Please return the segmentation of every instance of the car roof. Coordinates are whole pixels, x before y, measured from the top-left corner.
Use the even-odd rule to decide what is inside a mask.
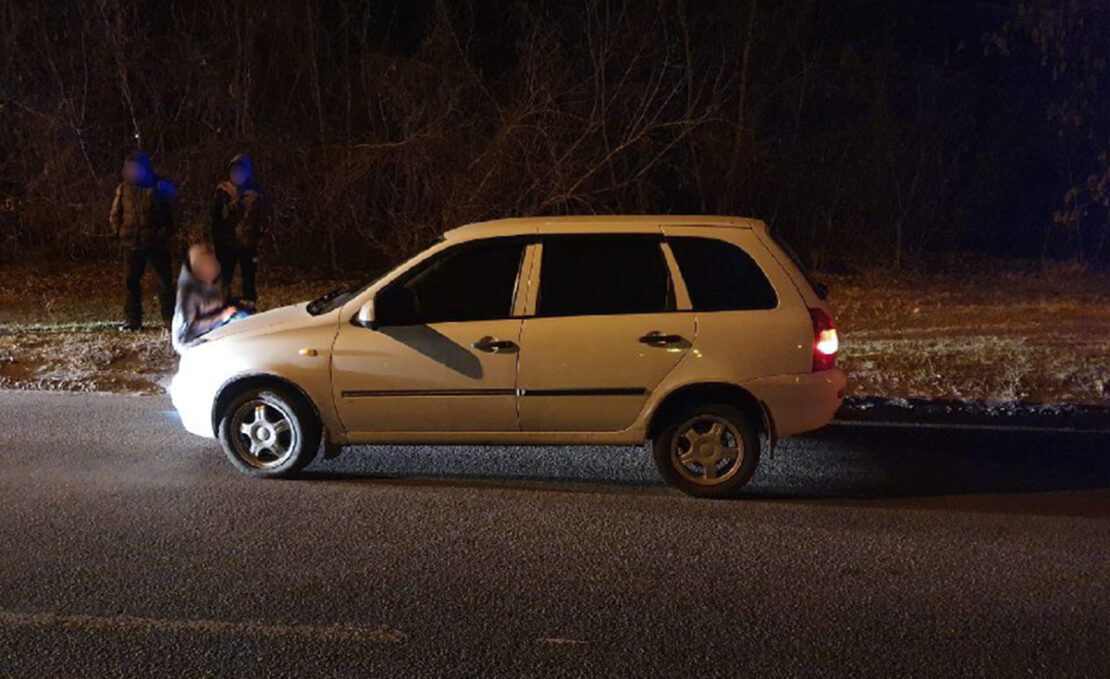
[[[726,227],[765,230],[767,226],[761,220],[743,217],[708,215],[585,215],[581,216],[560,216],[509,218],[467,224],[445,232],[443,237],[449,240],[465,240],[502,236],[561,233],[615,233],[658,232],[665,226],[687,226]]]

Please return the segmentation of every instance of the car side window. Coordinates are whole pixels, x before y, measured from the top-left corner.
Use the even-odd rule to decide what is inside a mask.
[[[570,236],[551,236],[544,239],[537,310],[537,316],[545,317],[653,313],[673,310],[675,305],[671,279],[659,238],[632,234],[624,235]]]
[[[513,297],[525,243],[519,239],[492,239],[455,246],[439,254],[381,292],[375,299],[375,314],[380,325],[409,325],[501,319],[512,317]]]
[[[732,244],[717,239],[694,237],[676,237],[667,239],[677,262],[695,311],[748,310],[773,309],[779,304],[773,287],[760,267],[747,252]]]

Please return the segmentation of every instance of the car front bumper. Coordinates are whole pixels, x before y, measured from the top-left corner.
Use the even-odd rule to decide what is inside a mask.
[[[215,438],[212,422],[213,403],[216,391],[204,379],[200,379],[196,371],[179,370],[170,384],[169,391],[174,407],[179,414],[184,428],[192,434],[208,438]]]

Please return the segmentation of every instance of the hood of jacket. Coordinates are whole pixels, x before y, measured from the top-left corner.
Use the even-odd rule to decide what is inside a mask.
[[[139,186],[146,188],[153,187],[158,183],[160,178],[156,175],[151,158],[146,152],[140,151],[135,151],[126,158],[125,163],[134,163],[140,165],[144,170],[145,180]]]
[[[258,191],[258,186],[255,177],[253,162],[250,156],[245,153],[241,153],[232,158],[227,167],[228,173],[236,166],[241,167],[247,174],[247,179],[239,188],[246,190],[251,190]]]

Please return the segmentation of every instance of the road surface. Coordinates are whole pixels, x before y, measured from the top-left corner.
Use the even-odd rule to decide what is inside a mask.
[[[235,474],[211,443],[182,433],[166,398],[0,392],[0,676],[363,676],[495,675],[808,676],[1108,676],[1110,670],[1110,440],[1105,434],[839,425],[788,443],[757,474],[748,497],[739,501],[694,501],[662,485],[643,450],[572,448],[363,448],[312,466],[300,481],[255,481]]]

